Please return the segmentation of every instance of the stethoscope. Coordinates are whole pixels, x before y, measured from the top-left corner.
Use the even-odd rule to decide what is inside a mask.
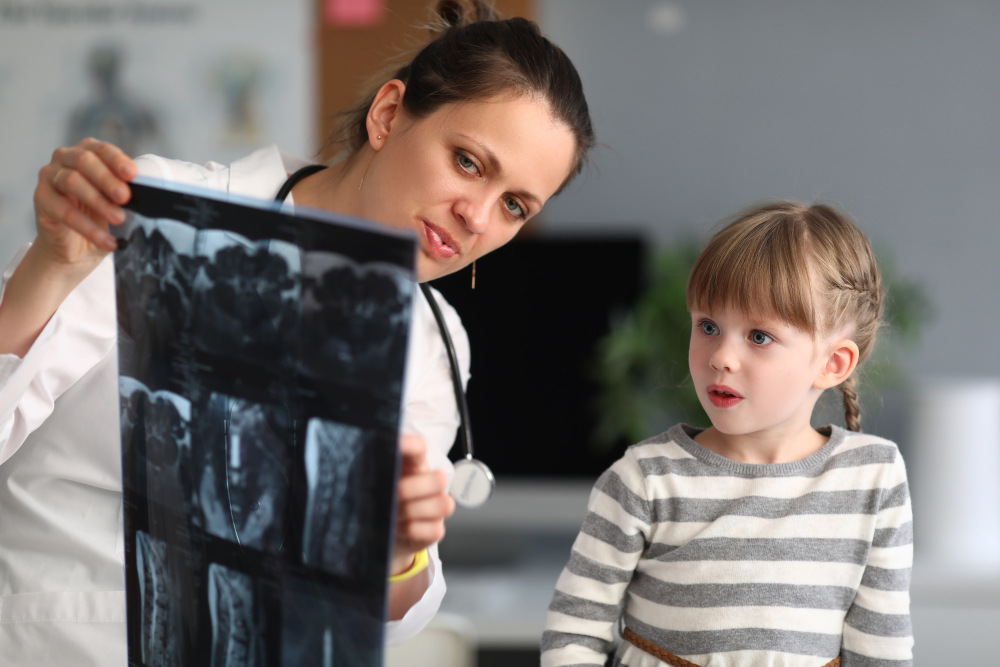
[[[457,503],[465,508],[476,508],[486,503],[492,495],[495,488],[495,477],[487,465],[474,457],[470,418],[464,389],[462,384],[457,355],[447,324],[431,288],[426,284],[421,283],[420,288],[432,311],[441,334],[447,353],[452,381],[460,418],[458,437],[465,455],[454,463],[454,472],[450,492]],[[284,202],[294,185],[304,178],[325,168],[325,165],[309,165],[298,170],[289,177],[279,190],[275,198],[275,202]],[[227,473],[227,495],[229,493]],[[230,513],[232,519],[232,507],[230,503]]]

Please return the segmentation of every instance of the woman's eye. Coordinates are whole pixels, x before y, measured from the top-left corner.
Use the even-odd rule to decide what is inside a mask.
[[[716,324],[712,322],[708,321],[703,321],[699,325],[703,333],[707,335],[714,335],[718,333],[718,328]]]
[[[508,211],[518,217],[525,218],[525,212],[517,200],[512,197],[504,197],[504,204]]]
[[[758,330],[754,330],[751,335],[751,338],[754,344],[761,345],[765,345],[773,341],[773,339],[770,335]]]
[[[457,156],[457,160],[460,167],[465,171],[471,174],[471,173],[478,174],[478,168],[473,160],[464,154],[458,153]]]

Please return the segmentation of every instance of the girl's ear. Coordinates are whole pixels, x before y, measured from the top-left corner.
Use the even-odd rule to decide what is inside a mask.
[[[393,127],[397,127],[403,112],[402,104],[406,86],[401,80],[393,79],[384,84],[377,92],[366,118],[369,145],[377,151],[383,147]]]
[[[857,366],[859,355],[859,349],[856,343],[849,339],[838,339],[831,344],[830,351],[826,364],[821,370],[814,383],[815,388],[826,389],[839,385],[851,375]]]

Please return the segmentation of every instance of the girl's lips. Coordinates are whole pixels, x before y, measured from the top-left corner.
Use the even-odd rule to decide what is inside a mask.
[[[426,221],[422,221],[424,225],[425,236],[427,240],[430,253],[436,257],[443,259],[447,259],[459,254],[460,249],[457,243],[441,228]]]
[[[732,407],[742,401],[744,397],[730,387],[723,385],[716,385],[712,384],[707,389],[709,398],[714,405],[719,408],[727,408]]]

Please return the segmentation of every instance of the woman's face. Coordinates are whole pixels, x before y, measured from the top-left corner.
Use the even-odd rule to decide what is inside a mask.
[[[361,215],[395,228],[414,231],[418,238],[417,276],[420,281],[429,281],[456,271],[511,240],[527,220],[535,215],[569,175],[575,159],[576,143],[570,128],[552,116],[547,101],[520,95],[472,103],[449,104],[424,119],[415,119],[398,110],[367,169],[361,192]]]

